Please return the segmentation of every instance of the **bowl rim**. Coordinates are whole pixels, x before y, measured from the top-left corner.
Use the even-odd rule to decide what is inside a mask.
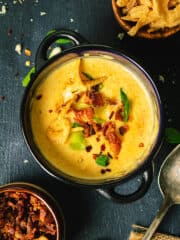
[[[136,34],[136,35],[132,37],[137,37],[149,39],[160,39],[169,37],[180,31],[180,25],[178,25],[172,28],[165,28],[165,30],[163,31],[157,31],[153,33],[149,33],[146,31],[140,29]],[[131,25],[126,21],[121,18],[119,8],[116,3],[117,0],[112,0],[112,7],[114,15],[117,21],[122,28],[123,29],[127,32],[131,29]]]
[[[37,198],[45,205],[52,215],[55,222],[57,231],[57,235],[56,239],[59,240],[65,240],[65,220],[63,212],[59,204],[51,194],[46,190],[40,186],[37,185],[32,183],[26,182],[22,182],[18,181],[16,182],[11,182],[0,186],[0,195],[5,192],[24,192]]]
[[[164,122],[163,118],[163,108],[160,96],[156,86],[154,82],[146,70],[136,61],[132,58],[116,49],[112,47],[104,45],[94,44],[84,44],[82,45],[76,46],[72,48],[65,50],[46,62],[33,76],[33,78],[28,86],[25,90],[23,98],[21,104],[20,114],[21,126],[22,132],[27,146],[33,157],[36,161],[41,167],[46,172],[57,179],[69,184],[80,187],[79,186],[87,188],[93,188],[97,189],[100,187],[108,187],[112,186],[117,185],[121,182],[127,181],[129,179],[147,169],[149,165],[152,161],[153,156],[155,156],[159,151],[160,146],[162,145],[163,137]],[[32,139],[28,135],[25,118],[26,106],[27,98],[33,84],[41,72],[57,60],[62,57],[69,53],[85,52],[92,50],[97,50],[103,52],[110,53],[114,55],[120,56],[130,62],[136,67],[144,74],[151,85],[156,97],[159,113],[159,130],[156,139],[155,143],[151,152],[145,160],[135,169],[124,177],[120,178],[111,179],[95,180],[92,181],[88,179],[83,179],[71,176],[58,169],[53,168],[50,169],[45,162],[43,155],[39,156],[37,152],[38,147],[36,146],[32,146]],[[36,149],[32,148],[35,147]]]

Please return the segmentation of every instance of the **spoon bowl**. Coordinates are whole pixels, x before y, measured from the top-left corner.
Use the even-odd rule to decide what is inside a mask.
[[[176,204],[180,204],[180,143],[168,156],[161,167],[158,180],[160,191],[161,189],[161,192],[164,197],[169,196],[175,205]]]
[[[162,205],[157,215],[152,223],[146,232],[142,240],[150,240],[152,237],[155,231],[170,207],[175,204],[180,204],[180,145],[179,143],[173,150],[166,158],[160,169],[159,175],[158,176],[158,180],[159,188],[164,198],[163,204]]]

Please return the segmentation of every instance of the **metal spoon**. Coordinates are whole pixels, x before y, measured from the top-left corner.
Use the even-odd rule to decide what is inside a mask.
[[[175,204],[180,204],[180,143],[166,158],[160,169],[158,180],[159,187],[164,198],[163,204],[162,205],[157,215],[152,223],[146,232],[142,240],[150,240],[152,237],[155,231],[170,207]]]

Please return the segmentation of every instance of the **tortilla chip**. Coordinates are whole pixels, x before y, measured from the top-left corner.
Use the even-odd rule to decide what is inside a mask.
[[[116,2],[117,6],[122,7],[126,7],[128,3],[128,0],[117,0]]]
[[[136,24],[130,29],[131,30],[127,33],[132,36],[136,35],[137,33],[142,27],[147,26],[147,32],[150,32],[149,33],[161,30],[163,31],[166,28],[172,28],[177,26],[180,25],[180,0],[139,0],[138,2],[135,0],[125,1],[127,0],[118,0],[118,1],[122,7],[123,6],[122,10],[124,10],[122,12],[126,14],[121,17],[124,21],[129,21]]]

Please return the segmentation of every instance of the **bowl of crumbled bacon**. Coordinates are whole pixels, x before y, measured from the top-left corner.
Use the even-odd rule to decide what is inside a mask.
[[[112,7],[116,18],[121,27],[132,37],[136,36],[151,39],[155,39],[164,38],[176,33],[180,30],[180,0],[112,0]]]
[[[32,184],[26,183],[17,182],[15,183],[11,183],[0,187],[0,239],[7,240],[16,240],[20,239],[37,240],[64,240],[64,222],[62,213],[59,207],[56,203],[54,199],[43,189],[39,187]]]

